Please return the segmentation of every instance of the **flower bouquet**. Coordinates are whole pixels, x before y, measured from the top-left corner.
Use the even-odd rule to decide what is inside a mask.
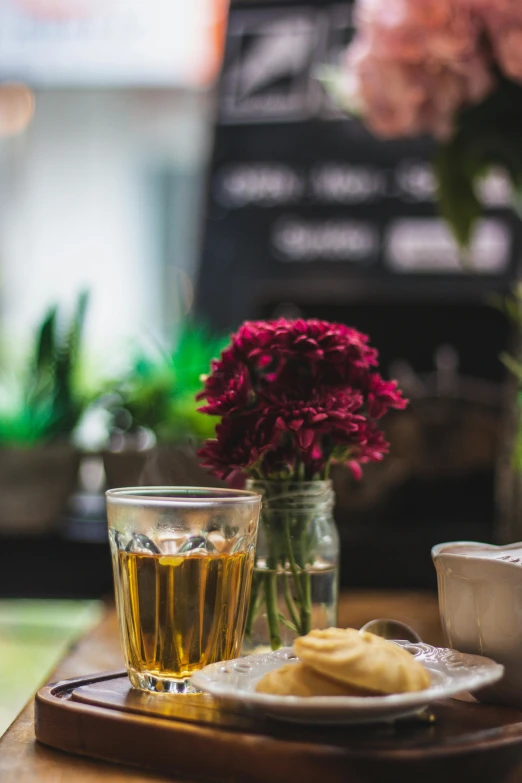
[[[201,411],[220,418],[215,439],[207,440],[199,453],[203,465],[222,478],[237,482],[238,477],[250,477],[249,485],[264,494],[260,536],[257,548],[247,634],[253,644],[268,643],[275,649],[296,636],[306,634],[314,625],[335,624],[337,577],[337,538],[332,516],[332,492],[328,473],[333,462],[346,463],[358,479],[366,462],[382,459],[388,447],[377,421],[391,408],[403,409],[407,403],[394,381],[385,381],[376,371],[377,353],[364,334],[341,324],[315,320],[282,320],[245,322],[213,365],[198,398],[207,401]]]
[[[358,0],[354,12],[356,35],[347,53],[345,67],[333,74],[331,81],[334,96],[352,112],[359,115],[374,134],[385,139],[430,134],[439,141],[434,167],[438,189],[439,206],[463,251],[469,246],[474,225],[482,210],[478,190],[479,181],[492,165],[504,167],[513,185],[515,207],[520,207],[522,190],[522,3],[518,0]]]

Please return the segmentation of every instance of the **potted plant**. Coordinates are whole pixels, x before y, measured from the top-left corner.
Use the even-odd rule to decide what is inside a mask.
[[[71,441],[71,435],[85,407],[85,401],[78,390],[77,377],[81,338],[88,297],[84,292],[79,298],[71,322],[64,326],[58,306],[51,307],[39,325],[31,357],[25,369],[13,374],[5,362],[0,371],[0,531],[11,533],[42,533],[55,527],[75,482],[78,464],[78,454]]]
[[[226,341],[214,335],[203,325],[186,322],[181,328],[171,349],[159,349],[154,356],[151,351],[138,353],[129,372],[121,379],[112,385],[110,394],[107,398],[112,417],[108,447],[103,456],[108,487],[161,483],[184,485],[211,483],[208,475],[200,469],[195,454],[195,446],[214,434],[215,420],[199,412],[195,396],[201,385],[201,376],[209,371],[212,359],[218,356]]]

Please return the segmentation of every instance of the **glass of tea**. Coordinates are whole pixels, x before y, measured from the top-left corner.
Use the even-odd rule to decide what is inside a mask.
[[[194,672],[213,662],[230,659],[240,654],[248,610],[261,496],[254,492],[224,489],[180,487],[141,487],[110,490],[106,493],[110,543],[113,562],[116,602],[126,667],[132,685],[137,688],[157,692],[186,692],[192,690],[188,680]]]

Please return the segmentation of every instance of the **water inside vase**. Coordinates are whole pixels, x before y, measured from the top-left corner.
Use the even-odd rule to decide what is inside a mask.
[[[291,646],[296,637],[314,628],[324,628],[335,626],[337,621],[338,568],[325,560],[318,559],[297,575],[300,585],[296,584],[296,575],[289,569],[269,570],[264,559],[258,559],[254,572],[253,583],[253,592],[257,593],[257,609],[254,604],[253,616],[250,621],[243,648],[243,652],[251,652],[260,648],[267,649],[268,631],[268,622],[266,604],[267,583],[272,578],[276,584],[278,627],[281,646]],[[306,609],[302,611],[303,603]]]

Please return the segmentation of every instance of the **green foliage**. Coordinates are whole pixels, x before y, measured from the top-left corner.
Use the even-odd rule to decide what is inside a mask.
[[[499,357],[501,361],[508,370],[517,380],[518,384],[522,387],[522,363],[516,359],[506,352],[502,352]]]
[[[522,473],[522,361],[508,352],[502,352],[499,357],[501,361],[516,381],[516,417],[517,417],[514,442],[511,457],[513,468]],[[515,329],[518,336],[516,343],[520,347],[522,340],[522,282],[513,284],[510,296],[498,296],[492,297],[492,304],[500,310],[508,319]]]
[[[201,387],[201,376],[209,372],[211,359],[217,358],[228,342],[228,338],[216,337],[203,325],[187,323],[183,326],[171,351],[160,351],[156,357],[143,353],[136,358],[130,372],[113,389],[116,393],[116,403],[113,407],[113,425],[130,432],[138,427],[146,427],[152,430],[161,442],[176,442],[190,437],[199,441],[213,436],[217,418],[201,414],[197,409],[200,405],[195,398]]]
[[[37,330],[33,352],[28,366],[18,374],[11,372],[7,366],[0,368],[0,446],[29,446],[68,437],[76,425],[86,405],[77,388],[77,376],[82,334],[88,299],[87,293],[82,293],[78,300],[74,315],[69,325],[64,328],[60,321],[59,307],[53,306],[46,314]]]
[[[441,145],[435,158],[434,165],[438,188],[439,211],[448,223],[459,245],[464,252],[468,250],[476,222],[483,210],[477,192],[480,181],[492,166],[500,166],[505,169],[511,180],[514,195],[513,204],[520,211],[522,204],[522,86],[498,75],[498,88],[480,104],[469,108],[460,113],[456,134],[445,144]]]
[[[512,285],[510,295],[506,296],[496,293],[494,293],[488,297],[490,304],[497,309],[515,326],[522,327],[522,282],[517,282]]]
[[[337,66],[323,64],[315,68],[314,75],[322,85],[325,91],[338,106],[348,114],[355,116],[360,114],[359,108],[353,98],[353,96],[348,95],[345,87],[346,77],[342,70]]]
[[[434,167],[437,183],[437,194],[440,212],[450,227],[461,249],[466,250],[470,244],[475,224],[482,211],[482,206],[476,194],[476,180],[484,172],[479,162],[474,156],[474,151],[466,146],[458,135],[455,139],[440,148],[434,160]]]

